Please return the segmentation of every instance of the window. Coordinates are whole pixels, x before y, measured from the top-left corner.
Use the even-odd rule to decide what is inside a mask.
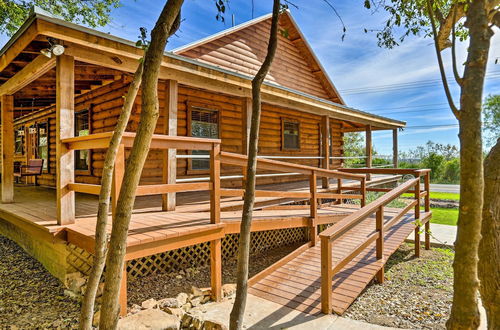
[[[48,127],[48,123],[46,122],[44,123],[39,123],[37,126],[38,130],[37,153],[37,158],[42,159],[44,160],[43,165],[43,169],[44,171],[48,171],[49,167],[49,147],[48,138],[49,134]]]
[[[285,119],[283,119],[282,124],[282,132],[283,150],[300,150],[300,137],[299,126],[300,128],[299,122],[294,121]]]
[[[25,134],[24,127],[20,127],[20,128],[15,129],[15,148],[14,150],[15,154],[22,155],[24,154],[24,138]]]
[[[90,134],[89,115],[89,109],[78,112],[75,113],[75,136],[85,136]],[[90,154],[89,150],[76,150],[75,153],[75,170],[82,171],[90,171]]]
[[[190,107],[190,132],[192,137],[211,138],[215,139],[219,138],[219,114],[217,110],[213,110],[195,107]],[[210,163],[209,159],[199,159],[191,159],[191,170],[208,170],[210,167]],[[209,155],[209,151],[193,150],[191,154],[194,155]]]

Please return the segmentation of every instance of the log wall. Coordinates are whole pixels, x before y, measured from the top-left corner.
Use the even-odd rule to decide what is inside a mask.
[[[259,144],[259,154],[263,155],[305,157],[303,156],[317,157],[321,156],[321,137],[320,132],[321,116],[263,104]],[[187,137],[189,130],[188,107],[193,106],[211,109],[219,111],[220,133],[223,151],[238,153],[244,152],[244,99],[192,88],[180,84],[178,102],[178,135]],[[129,76],[128,76],[75,98],[75,112],[90,108],[91,126],[91,133],[113,131],[123,104],[123,96],[126,92],[130,81]],[[39,177],[38,183],[45,186],[55,186],[55,107],[48,108],[16,120],[15,127],[29,126],[49,121],[49,171]],[[91,154],[91,170],[87,173],[76,172],[74,181],[99,185],[106,150],[94,150]],[[285,118],[298,121],[300,126],[300,150],[282,150],[282,120]],[[152,150],[148,157],[142,179],[142,184],[160,183],[162,176],[162,151]],[[333,156],[342,156],[342,143],[341,122],[330,119],[333,148]],[[189,168],[187,159],[178,159],[177,164],[178,178],[198,176],[207,177],[209,171],[194,171]],[[161,135],[165,121],[165,82],[159,82],[159,92],[160,116],[155,132]],[[127,131],[136,131],[140,116],[141,92],[139,92],[131,116]],[[285,182],[305,179],[299,176],[281,177],[259,178],[258,184]],[[286,161],[313,166],[320,166],[320,159],[286,159]],[[241,175],[241,168],[230,166],[222,166],[222,175]],[[223,181],[223,186],[241,186],[241,179]],[[339,166],[340,162],[335,160],[332,165]],[[26,161],[26,154],[19,159]],[[185,154],[185,150],[178,153]]]

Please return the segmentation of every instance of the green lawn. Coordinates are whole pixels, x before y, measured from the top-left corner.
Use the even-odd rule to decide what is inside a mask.
[[[458,209],[436,208],[431,208],[432,214],[431,224],[432,223],[450,225],[457,225],[458,215]]]
[[[431,192],[430,194],[430,198],[433,199],[450,200],[454,200],[458,201],[460,196],[460,194],[456,193],[435,192],[434,192]],[[411,193],[406,193],[401,196],[406,197],[412,197],[415,195]]]

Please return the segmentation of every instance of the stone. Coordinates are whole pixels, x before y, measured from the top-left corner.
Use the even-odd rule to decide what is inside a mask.
[[[130,314],[134,314],[140,312],[142,309],[142,307],[136,304],[133,304],[129,311]]]
[[[190,327],[190,329],[201,330],[203,328],[204,322],[203,320],[197,317],[193,317]]]
[[[203,298],[199,297],[195,297],[197,298],[193,298],[190,300],[190,304],[194,307],[199,306],[201,302],[201,299]]]
[[[181,307],[178,300],[175,298],[166,298],[158,301],[158,304],[160,308],[165,307],[169,307],[176,308]]]
[[[207,296],[210,296],[211,294],[211,288],[198,288],[194,286],[191,287],[192,293],[195,297]]]
[[[223,297],[232,296],[236,291],[236,284],[224,284],[222,287]]]
[[[185,314],[185,311],[181,308],[166,307],[162,310],[169,314],[171,314],[177,317],[181,320],[182,319],[184,314]]]
[[[178,294],[176,298],[180,306],[185,305],[188,301],[188,295],[185,293],[182,292]]]
[[[66,287],[70,290],[76,293],[80,293],[81,292],[81,288],[85,285],[87,281],[80,272],[74,272],[67,275],[66,276]]]
[[[99,324],[100,320],[100,310],[98,311],[94,314],[92,323],[93,327],[96,327],[97,328]]]
[[[150,309],[154,308],[158,306],[158,302],[153,298],[151,298],[147,300],[142,302],[141,307],[144,309]]]
[[[192,307],[191,303],[188,303],[184,304],[181,308],[186,312],[188,312],[191,308]]]
[[[204,304],[210,301],[211,300],[211,296],[204,296],[201,301],[202,304]]]
[[[164,312],[158,309],[147,309],[121,319],[118,322],[118,329],[121,330],[176,330],[180,329],[180,323],[179,319],[175,316]]]
[[[227,326],[219,322],[211,320],[205,320],[204,323],[204,330],[227,330],[228,328]]]
[[[193,319],[193,316],[191,314],[187,313],[185,313],[182,318],[181,320],[181,324],[182,328],[188,328],[190,326]]]
[[[64,291],[64,295],[68,297],[73,300],[77,301],[81,301],[82,298],[81,295],[78,294],[70,290],[66,289]]]
[[[176,279],[183,279],[183,276],[182,275],[178,275],[177,274]]]

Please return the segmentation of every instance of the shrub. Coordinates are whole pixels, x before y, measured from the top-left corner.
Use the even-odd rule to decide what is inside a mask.
[[[441,181],[444,183],[457,183],[459,182],[460,170],[460,165],[458,157],[453,159],[445,162]]]

